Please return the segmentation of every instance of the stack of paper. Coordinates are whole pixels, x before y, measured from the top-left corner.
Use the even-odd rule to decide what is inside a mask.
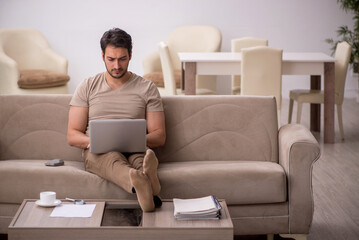
[[[176,219],[181,220],[197,220],[220,219],[220,212],[221,206],[215,197],[211,195],[206,197],[190,199],[179,199],[175,198],[173,199],[174,207],[174,215]]]

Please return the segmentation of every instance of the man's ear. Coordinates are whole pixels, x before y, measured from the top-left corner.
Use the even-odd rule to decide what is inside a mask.
[[[129,55],[129,60],[131,60],[132,56],[132,50]]]
[[[105,53],[103,52],[101,52],[102,59],[105,60]]]

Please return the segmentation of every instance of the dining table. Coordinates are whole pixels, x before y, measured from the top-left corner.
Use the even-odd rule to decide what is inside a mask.
[[[335,143],[334,122],[335,84],[335,58],[320,52],[283,52],[282,61],[282,75],[306,75],[310,76],[310,85],[311,89],[321,89],[321,77],[324,76],[324,143]],[[182,77],[181,86],[185,95],[196,95],[196,75],[241,75],[241,61],[242,57],[240,52],[179,52],[178,55],[181,63],[182,71]],[[311,104],[310,111],[310,130],[320,132],[320,104]]]

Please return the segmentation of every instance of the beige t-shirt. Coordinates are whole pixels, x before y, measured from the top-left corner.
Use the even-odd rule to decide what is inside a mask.
[[[103,119],[146,119],[146,112],[150,112],[163,111],[162,99],[161,98],[157,88],[152,82],[132,73],[130,78],[121,88],[114,90],[106,83],[105,73],[100,73],[83,81],[77,88],[71,100],[70,105],[74,106],[87,107],[89,108],[89,116],[88,120]],[[85,132],[88,134],[89,129]]]

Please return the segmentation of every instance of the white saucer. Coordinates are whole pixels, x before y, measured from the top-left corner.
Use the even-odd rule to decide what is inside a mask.
[[[41,202],[41,200],[37,200],[35,203],[40,206],[43,207],[53,207],[58,205],[61,204],[61,200],[55,200],[55,202],[51,204],[46,204]]]

